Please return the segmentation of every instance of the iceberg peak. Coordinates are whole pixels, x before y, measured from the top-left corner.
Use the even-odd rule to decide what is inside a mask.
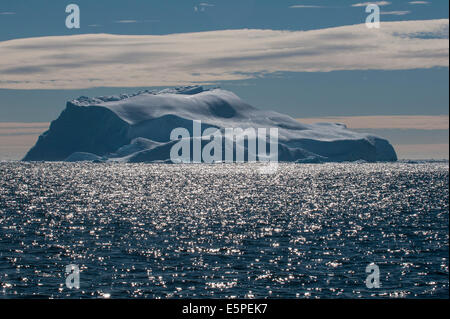
[[[110,102],[121,101],[125,100],[129,98],[147,94],[154,95],[172,94],[187,95],[193,95],[212,90],[215,89],[205,89],[201,86],[184,86],[172,88],[168,88],[160,90],[145,90],[139,91],[135,93],[129,94],[123,94],[107,96],[101,96],[90,98],[92,97],[81,96],[77,98],[70,101],[71,104],[79,106],[87,106],[91,105],[100,104],[104,102]]]

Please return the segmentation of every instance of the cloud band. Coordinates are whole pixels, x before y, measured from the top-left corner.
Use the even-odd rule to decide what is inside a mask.
[[[0,42],[0,88],[17,89],[73,89],[95,87],[122,87],[169,86],[220,81],[248,79],[276,72],[324,72],[340,70],[397,70],[439,67],[448,67],[449,49],[448,37],[449,19],[438,20],[383,22],[381,29],[368,29],[364,24],[306,31],[250,30],[246,29],[163,35],[159,36],[147,35],[143,36],[129,35],[92,34],[21,39]]]

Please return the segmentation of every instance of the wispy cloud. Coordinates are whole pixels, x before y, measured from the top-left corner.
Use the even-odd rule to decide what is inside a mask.
[[[410,1],[409,4],[414,5],[423,5],[430,4],[430,2],[428,1]]]
[[[116,23],[127,24],[137,23],[140,21],[134,20],[118,20],[114,22]]]
[[[381,11],[381,14],[384,15],[394,15],[399,16],[406,15],[411,13],[411,11],[406,10],[404,11]]]
[[[391,2],[385,1],[376,1],[374,2],[369,2],[357,3],[350,5],[353,7],[365,7],[371,4],[374,4],[380,6],[386,6],[391,4]]]
[[[290,8],[296,9],[301,8],[324,8],[324,6],[314,5],[293,5],[291,6],[288,7]]]
[[[118,20],[114,21],[114,23],[125,24],[145,23],[151,23],[158,22],[161,20],[153,19],[140,20],[128,19],[124,19],[122,20]],[[102,25],[98,25],[94,24],[95,25],[88,25],[91,26],[100,26]]]
[[[13,12],[0,12],[0,15],[14,15],[17,13]]]
[[[205,12],[207,8],[216,6],[213,4],[212,4],[205,2],[201,2],[203,3],[199,3],[199,4],[194,6],[194,11],[199,12]]]
[[[252,30],[246,29],[163,35],[127,35],[89,34],[21,39],[0,42],[0,87],[14,89],[69,89],[105,86],[112,87],[168,86],[198,83],[212,83],[218,81],[250,79],[277,72],[324,72],[340,70],[398,70],[439,67],[448,67],[449,50],[448,37],[449,19],[415,21],[384,22],[380,29],[368,29],[364,24],[306,31]]]
[[[335,117],[313,118],[298,119],[301,123],[311,124],[321,122],[330,122],[343,123],[352,129],[404,129],[427,130],[449,130],[449,115],[431,116],[359,116]]]

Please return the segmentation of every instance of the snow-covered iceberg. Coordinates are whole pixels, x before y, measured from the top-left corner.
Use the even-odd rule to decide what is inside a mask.
[[[201,131],[207,128],[216,128],[222,131],[226,128],[278,128],[278,160],[293,162],[336,162],[361,160],[370,162],[381,161],[397,161],[397,156],[391,144],[385,139],[367,134],[353,132],[347,129],[345,125],[336,123],[303,124],[289,116],[275,112],[260,110],[246,103],[233,93],[222,89],[205,90],[201,87],[196,86],[158,91],[145,91],[134,94],[92,98],[82,97],[68,102],[66,108],[57,119],[51,123],[49,130],[42,134],[35,145],[24,158],[25,161],[106,161],[133,162],[170,162],[170,150],[175,142],[169,138],[173,128],[185,128],[193,135],[193,121],[201,121]]]

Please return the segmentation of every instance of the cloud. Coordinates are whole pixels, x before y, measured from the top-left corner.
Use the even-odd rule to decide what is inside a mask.
[[[312,5],[293,5],[288,8],[291,8],[295,9],[300,8],[324,8],[324,6]]]
[[[199,5],[194,6],[194,11],[198,12],[201,11],[199,12],[204,12],[207,10],[205,9],[209,7],[213,7],[216,5],[205,2],[202,2],[202,3],[197,4]]]
[[[353,7],[365,7],[371,4],[374,4],[380,6],[386,6],[391,4],[391,2],[385,1],[376,1],[374,2],[369,2],[357,3],[350,5]]]
[[[71,89],[95,87],[123,87],[170,86],[200,83],[212,83],[220,81],[249,79],[279,72],[325,72],[341,70],[399,70],[440,67],[448,67],[449,49],[448,35],[449,19],[436,20],[383,22],[380,29],[368,29],[364,24],[306,31],[253,30],[249,29],[215,31],[164,35],[129,35],[89,34],[18,39],[0,42],[0,88],[17,89]]]
[[[399,16],[406,15],[411,13],[411,11],[382,11],[381,14],[384,15],[395,15]]]
[[[24,157],[26,153],[36,142],[39,136],[49,128],[50,123],[26,123],[0,122],[0,161],[7,160],[18,160]]]
[[[438,160],[445,159],[449,160],[449,144],[431,144],[403,144],[393,145],[393,146],[397,153],[399,159],[411,159],[415,160],[426,159],[433,159]]]
[[[117,23],[121,23],[125,24],[134,23],[138,23],[138,21],[136,20],[118,20],[114,22]]]
[[[17,13],[13,12],[0,12],[0,15],[14,15]]]
[[[301,123],[311,124],[321,122],[329,122],[344,123],[351,129],[405,129],[428,130],[449,130],[449,115],[425,116],[358,116],[336,117],[312,118],[298,119]]]
[[[423,5],[430,4],[430,2],[428,1],[410,1],[409,4],[414,5]]]
[[[28,123],[6,122],[0,123],[0,136],[6,136],[29,135],[39,135],[48,129],[50,123],[34,122],[36,123]]]
[[[151,23],[158,22],[161,20],[153,19],[137,20],[129,19],[126,19],[122,20],[117,20],[113,23],[126,24],[143,23]],[[102,25],[98,25],[94,24],[95,25],[88,25],[91,26],[100,26]]]

